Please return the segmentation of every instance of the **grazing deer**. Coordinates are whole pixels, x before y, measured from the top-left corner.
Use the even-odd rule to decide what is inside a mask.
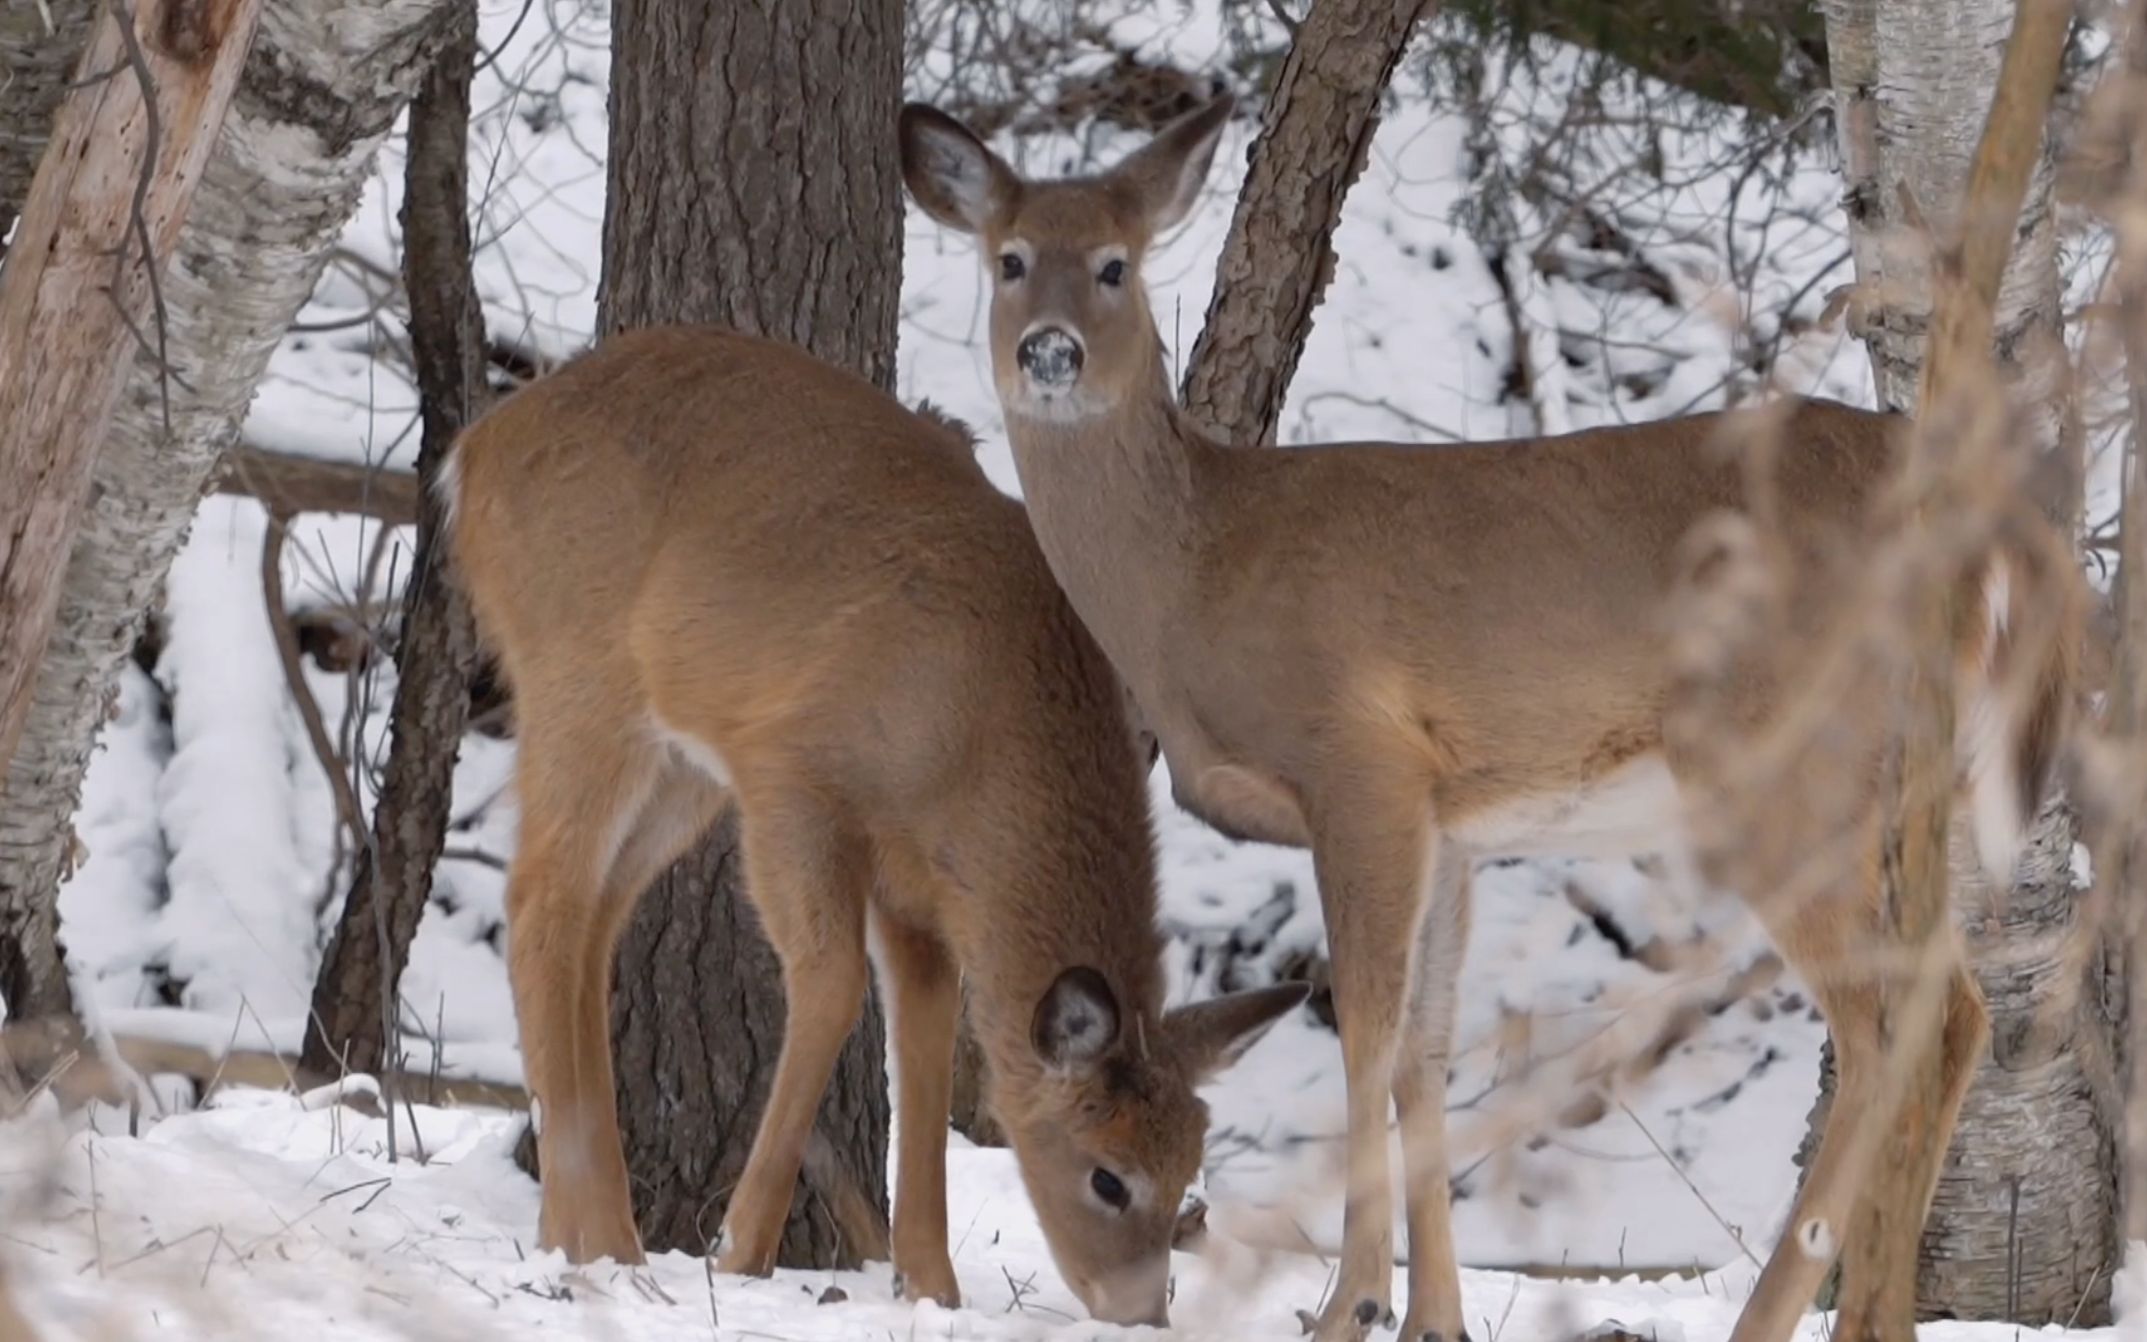
[[[1545,438],[1442,447],[1370,443],[1262,450],[1216,443],[1178,410],[1140,269],[1152,241],[1192,209],[1232,106],[1226,97],[1178,120],[1108,173],[1074,180],[1026,181],[959,122],[922,104],[904,108],[899,130],[910,193],[941,224],[976,237],[993,275],[989,331],[993,367],[1030,519],[1054,574],[1124,680],[1166,756],[1180,804],[1228,835],[1311,847],[1325,915],[1347,1085],[1348,1187],[1340,1278],[1316,1329],[1321,1342],[1360,1336],[1390,1308],[1392,1218],[1386,1131],[1390,1095],[1402,1130],[1409,1248],[1406,1342],[1464,1337],[1450,1214],[1443,1109],[1473,859],[1525,855],[1694,855],[1685,805],[1704,784],[1662,731],[1672,676],[1660,610],[1695,522],[1746,502],[1740,466],[1716,448],[1735,416],[1708,415]],[[1793,1215],[1738,1326],[1737,1342],[1787,1338],[1822,1280],[1856,1203],[1846,1135],[1867,1119],[1883,1066],[1878,985],[1846,962],[1880,944],[1877,805],[1861,799],[1859,876],[1793,907],[1745,892],[1776,942],[1818,994],[1838,1051],[1840,1089]],[[1979,851],[2006,870],[2070,709],[2068,640],[1994,666],[1988,640],[2022,609],[1977,574],[1956,653],[1966,683],[1999,713],[1992,750],[1970,751]],[[1775,504],[1794,553],[1805,558],[1849,545],[1889,468],[1898,418],[1810,401],[1789,411]],[[1952,945],[1941,1050],[1945,1095],[1922,1184],[1924,1209],[1987,1028],[1981,997]],[[1763,717],[1782,696],[1757,676],[1730,687],[1739,717]],[[1874,798],[1884,728],[1877,714],[1841,717],[1869,745]],[[1824,585],[1807,580],[1791,604],[1809,618],[1828,608]]]
[[[516,694],[520,838],[506,890],[511,984],[539,1126],[542,1243],[576,1260],[641,1260],[615,1110],[608,1013],[614,943],[642,889],[736,798],[749,893],[782,963],[788,1020],[773,1087],[725,1219],[719,1270],[769,1273],[820,1098],[864,998],[871,932],[892,1008],[900,1138],[892,1255],[909,1298],[959,1302],[946,1236],[945,1151],[960,975],[966,975],[996,1108],[1063,1276],[1099,1319],[1164,1322],[1170,1240],[1180,1199],[1201,1160],[1207,1111],[1193,1090],[1305,996],[1303,984],[1256,990],[1166,1012],[1145,766],[1118,682],[1057,589],[1016,503],[990,485],[962,434],[911,412],[866,381],[778,343],[714,329],[668,328],[624,334],[505,400],[463,434],[447,470],[453,549],[480,625]]]

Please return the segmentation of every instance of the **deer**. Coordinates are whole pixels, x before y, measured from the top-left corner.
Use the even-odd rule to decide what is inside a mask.
[[[1176,401],[1141,266],[1153,243],[1191,213],[1234,105],[1228,94],[1179,118],[1102,172],[1029,180],[957,119],[917,102],[899,112],[900,157],[909,195],[940,226],[974,239],[989,274],[989,360],[1029,519],[1055,578],[1128,687],[1167,764],[1175,803],[1227,836],[1310,848],[1326,926],[1348,1109],[1343,1241],[1335,1287],[1311,1326],[1320,1342],[1357,1338],[1391,1314],[1394,1240],[1387,1105],[1400,1131],[1407,1252],[1405,1342],[1466,1338],[1449,1201],[1445,1092],[1474,861],[1534,856],[1693,858],[1692,789],[1706,786],[1664,721],[1673,672],[1659,616],[1696,523],[1746,506],[1745,476],[1719,443],[1753,408],[1539,437],[1449,445],[1361,442],[1278,447],[1221,443],[1192,421]],[[1884,1065],[1878,985],[1843,968],[1852,953],[1883,945],[1877,788],[1884,724],[1843,714],[1871,747],[1855,877],[1793,906],[1737,891],[1817,997],[1837,1050],[1839,1088],[1800,1197],[1740,1316],[1734,1342],[1787,1340],[1829,1270],[1858,1197],[1850,1135],[1870,1120]],[[2070,720],[2070,638],[2030,651],[2002,631],[2025,615],[2004,563],[2031,561],[2026,549],[1966,577],[1955,659],[1981,725],[1961,739],[1977,854],[2004,879]],[[1808,399],[1778,412],[1783,447],[1771,503],[1797,556],[1838,554],[1882,491],[1903,417]],[[1926,1217],[1939,1166],[1989,1026],[1958,942],[1947,944],[1939,1049],[1943,1086],[1933,1142],[1909,1177]],[[1784,689],[1757,676],[1730,687],[1739,715],[1765,721]],[[1790,604],[1814,620],[1829,607],[1824,585],[1806,581]]]
[[[1308,994],[1301,982],[1255,988],[1167,1010],[1147,768],[1115,674],[1053,582],[1017,503],[988,482],[964,429],[792,346],[716,327],[661,327],[618,334],[497,404],[459,436],[440,476],[452,555],[481,633],[514,693],[520,837],[505,889],[510,980],[538,1136],[541,1245],[574,1261],[642,1262],[617,1119],[608,1011],[615,944],[642,890],[731,804],[739,813],[746,892],[779,959],[787,1018],[775,1076],[717,1239],[719,1272],[770,1274],[819,1103],[876,965],[890,1010],[899,1133],[891,1247],[899,1293],[956,1307],[961,1296],[947,1245],[945,1166],[954,1041],[963,988],[988,1071],[989,1094],[1061,1275],[1097,1319],[1163,1324],[1178,1204],[1201,1164],[1208,1113],[1196,1091]]]

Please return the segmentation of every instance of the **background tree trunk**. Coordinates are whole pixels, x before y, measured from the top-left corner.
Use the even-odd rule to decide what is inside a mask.
[[[988,1100],[989,1071],[987,1061],[968,1018],[968,1006],[965,998],[962,1019],[956,1038],[951,1101],[951,1122],[953,1127],[978,1146],[1001,1147],[1007,1145],[1005,1135],[990,1107]]]
[[[450,816],[454,767],[468,712],[468,682],[478,655],[470,613],[443,555],[445,517],[431,487],[455,438],[486,401],[483,317],[472,278],[468,188],[470,99],[477,49],[475,0],[456,0],[453,22],[411,107],[403,208],[403,270],[412,354],[421,403],[422,438],[417,460],[417,535],[396,657],[397,679],[390,750],[368,846],[358,853],[344,909],[316,980],[301,1066],[333,1075],[346,1070],[385,1076],[397,1062],[400,976],[431,891]]]
[[[25,728],[0,795],[0,943],[12,926],[56,926],[58,889],[90,753],[127,658],[221,452],[231,443],[273,351],[314,287],[330,248],[355,209],[375,151],[413,90],[446,5],[436,0],[270,0],[164,281],[166,358],[176,375],[170,379],[168,433],[155,361],[137,357],[93,473],[87,506],[60,580],[59,613],[36,683]],[[56,945],[16,941],[43,985],[35,1001],[64,1010],[66,986]]]
[[[614,9],[609,176],[599,323],[605,332],[670,321],[716,322],[787,340],[891,387],[895,365],[902,217],[895,124],[901,94],[901,0],[786,0],[780,5],[678,5],[659,0],[620,0]],[[741,897],[735,821],[731,817],[648,891],[621,943],[614,1013],[622,1125],[642,1236],[651,1249],[705,1250],[713,1239],[763,1106],[779,1045],[783,1010],[777,962]],[[786,1266],[848,1266],[879,1247],[857,1243],[866,1231],[884,1237],[889,1111],[877,994],[838,1062],[778,1257]],[[877,1226],[857,1226],[861,1209]]]
[[[1273,443],[1287,390],[1312,326],[1312,314],[1334,272],[1332,240],[1347,192],[1361,171],[1378,121],[1378,104],[1428,0],[1319,0],[1300,24],[1269,100],[1218,266],[1214,295],[1188,362],[1181,399],[1194,418],[1228,441],[1244,444]]]
[[[2069,805],[2043,809],[2013,890],[1994,899],[1964,862],[1954,862],[1955,909],[1992,1015],[1992,1046],[1967,1099],[1924,1234],[1916,1298],[1921,1316],[2090,1324],[2107,1321],[2116,1249],[2114,1135],[2091,1060],[2111,1056],[2114,1040],[2102,985],[2077,982],[2083,964],[2100,971],[2102,956],[2080,954],[2080,939],[2098,935],[2079,916],[2069,860],[2078,825]],[[2011,0],[1847,0],[1829,12],[1828,39],[1860,301],[1850,308],[1871,354],[1879,402],[1890,409],[1913,410],[1924,362],[1934,291],[1930,253],[1922,246],[1920,222],[1951,240],[2015,10]],[[2046,451],[2076,453],[2068,408],[2052,183],[2055,146],[2046,143],[2026,196],[1994,315],[1998,365]],[[1832,1079],[1830,1053],[1822,1064],[1822,1105]],[[1922,219],[1902,203],[1905,187]]]

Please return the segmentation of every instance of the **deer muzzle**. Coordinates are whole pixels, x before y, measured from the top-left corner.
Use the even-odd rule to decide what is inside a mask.
[[[1042,327],[1026,333],[1017,346],[1017,362],[1027,377],[1040,387],[1055,390],[1068,389],[1077,381],[1085,360],[1085,353],[1079,338],[1059,327]]]

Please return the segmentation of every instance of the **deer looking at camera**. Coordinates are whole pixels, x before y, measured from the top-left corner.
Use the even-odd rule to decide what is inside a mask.
[[[909,1298],[959,1302],[946,1234],[945,1150],[960,978],[966,975],[992,1096],[1062,1275],[1099,1319],[1163,1323],[1174,1217],[1202,1156],[1207,1111],[1193,1090],[1305,996],[1291,984],[1166,1011],[1145,766],[1118,682],[1056,588],[1017,505],[989,484],[963,435],[793,347],[715,329],[666,328],[624,334],[507,399],[465,432],[447,469],[453,549],[480,626],[515,690],[520,838],[506,893],[511,981],[530,1087],[539,1104],[540,1241],[575,1260],[641,1260],[616,1116],[608,1012],[614,944],[640,893],[734,798],[740,812],[747,890],[782,964],[788,1018],[776,1078],[724,1222],[720,1271],[769,1273],[819,1101],[866,991],[870,931],[892,1011],[900,1136],[892,1254]]]
[[[976,237],[992,276],[989,344],[1030,521],[1054,574],[1134,695],[1168,762],[1180,804],[1227,834],[1312,848],[1325,917],[1348,1092],[1348,1189],[1339,1280],[1315,1330],[1321,1342],[1362,1336],[1390,1308],[1392,1222],[1386,1115],[1391,1095],[1402,1133],[1409,1256],[1405,1342],[1456,1342],[1465,1336],[1449,1209],[1444,1107],[1455,989],[1468,923],[1471,862],[1496,855],[1694,855],[1686,809],[1706,782],[1663,730],[1673,676],[1661,610],[1694,523],[1746,505],[1744,476],[1717,440],[1747,421],[1715,414],[1536,439],[1437,447],[1368,443],[1269,450],[1214,442],[1178,410],[1140,270],[1147,249],[1191,210],[1232,107],[1226,97],[1182,118],[1106,174],[1073,180],[1027,181],[956,120],[919,104],[901,113],[902,166],[913,198],[941,224]],[[1848,1135],[1869,1118],[1884,1067],[1879,984],[1851,962],[1883,947],[1877,789],[1885,726],[1879,712],[1849,704],[1830,725],[1859,736],[1855,875],[1812,898],[1790,901],[1741,892],[1820,1000],[1837,1050],[1840,1088],[1790,1222],[1737,1326],[1736,1342],[1786,1340],[1827,1272],[1858,1197]],[[2069,715],[2070,636],[2021,652],[2022,583],[2006,589],[2003,565],[2041,552],[2023,552],[1969,577],[1954,655],[1983,748],[1967,749],[1978,849],[1992,868],[2007,870]],[[1800,561],[1850,548],[1891,463],[1900,418],[1813,401],[1789,409],[1772,508]],[[1934,1137],[1909,1179],[1923,1190],[1907,1229],[1919,1224],[1988,1027],[1979,991],[1949,944]],[[1760,721],[1782,702],[1782,685],[1755,676],[1731,685],[1734,718]],[[1807,579],[1787,602],[1802,629],[1818,628],[1835,588]]]

